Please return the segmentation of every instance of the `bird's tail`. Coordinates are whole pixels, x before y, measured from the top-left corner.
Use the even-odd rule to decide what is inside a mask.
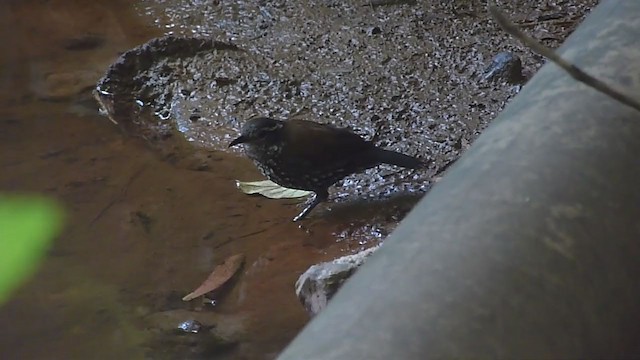
[[[415,169],[425,167],[429,164],[422,160],[415,157],[409,156],[398,152],[376,148],[375,158],[381,163],[384,163],[407,168]]]

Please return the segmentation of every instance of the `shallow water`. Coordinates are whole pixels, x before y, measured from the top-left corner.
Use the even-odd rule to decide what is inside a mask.
[[[298,209],[289,201],[277,201],[243,195],[235,189],[234,179],[259,176],[249,161],[233,155],[214,154],[218,166],[213,172],[182,170],[163,161],[139,139],[126,137],[104,117],[98,115],[97,108],[88,90],[119,53],[162,33],[148,19],[142,18],[124,1],[97,3],[68,0],[5,2],[0,6],[4,42],[7,48],[0,59],[3,71],[0,77],[0,190],[15,192],[38,192],[61,200],[68,212],[68,224],[35,277],[22,287],[11,302],[0,309],[0,359],[143,358],[149,351],[146,345],[151,335],[142,319],[155,311],[190,307],[178,299],[198,286],[218,262],[235,253],[246,254],[245,272],[229,294],[219,301],[216,312],[239,315],[246,330],[236,354],[250,357],[278,352],[308,320],[293,291],[294,281],[309,265],[361,247],[357,240],[344,236],[349,224],[333,216],[308,223],[309,231],[289,222]],[[87,34],[103,39],[102,44],[68,45]],[[97,47],[77,50],[77,46]],[[357,216],[348,222],[358,222]]]

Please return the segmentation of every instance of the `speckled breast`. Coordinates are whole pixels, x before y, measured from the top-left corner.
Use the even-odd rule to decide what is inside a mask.
[[[324,190],[346,176],[352,173],[351,169],[347,169],[340,167],[333,167],[329,169],[319,164],[314,164],[307,162],[294,162],[289,159],[283,159],[281,148],[277,146],[261,147],[253,145],[248,145],[246,149],[247,156],[251,159],[265,176],[272,181],[284,187],[311,191],[318,190]]]

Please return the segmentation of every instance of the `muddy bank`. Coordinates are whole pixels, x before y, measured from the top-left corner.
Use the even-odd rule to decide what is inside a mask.
[[[173,34],[187,38],[167,38],[146,46],[143,67],[108,73],[98,88],[106,94],[129,94],[129,104],[137,103],[135,119],[145,130],[161,134],[151,139],[154,144],[176,133],[194,149],[226,151],[226,145],[236,135],[243,120],[255,115],[283,118],[303,118],[350,128],[384,147],[429,159],[433,162],[428,170],[409,172],[383,166],[348,178],[332,190],[333,201],[341,202],[387,199],[392,195],[420,196],[432,186],[432,177],[464,151],[520,87],[500,81],[485,81],[486,69],[496,55],[503,52],[518,57],[526,75],[533,74],[542,60],[500,31],[479,2],[388,2],[377,4],[366,2],[235,2],[229,5],[219,2],[191,4],[177,1],[158,4],[147,1],[145,11]],[[503,7],[510,16],[548,46],[555,47],[572,31],[595,1],[560,6],[536,5],[521,0]],[[405,211],[386,211],[371,221],[388,233]],[[122,90],[111,80],[124,77],[137,83]],[[204,40],[193,46],[192,35]]]

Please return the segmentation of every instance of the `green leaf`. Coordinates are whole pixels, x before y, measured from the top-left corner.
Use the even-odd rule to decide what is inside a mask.
[[[310,195],[312,192],[304,190],[291,189],[283,187],[269,180],[249,182],[244,182],[236,180],[237,187],[246,194],[260,194],[266,197],[275,199],[298,198],[304,197]]]
[[[12,292],[36,270],[40,260],[46,251],[51,242],[59,232],[62,226],[63,213],[59,206],[51,200],[45,198],[32,196],[14,196],[0,195],[0,304],[4,303],[9,297]]]

